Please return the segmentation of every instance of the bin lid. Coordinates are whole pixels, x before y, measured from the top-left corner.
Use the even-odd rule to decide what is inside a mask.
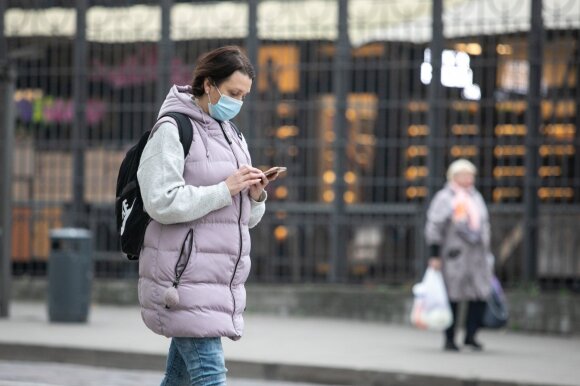
[[[50,239],[56,238],[63,239],[82,239],[91,238],[91,233],[89,230],[81,228],[57,228],[59,229],[54,229],[50,231]]]

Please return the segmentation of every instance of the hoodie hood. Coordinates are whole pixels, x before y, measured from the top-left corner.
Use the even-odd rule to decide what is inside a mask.
[[[183,86],[173,85],[165,99],[161,107],[158,115],[158,119],[165,114],[169,112],[179,112],[188,115],[193,120],[205,125],[207,125],[209,117],[203,110],[194,103],[191,86]]]

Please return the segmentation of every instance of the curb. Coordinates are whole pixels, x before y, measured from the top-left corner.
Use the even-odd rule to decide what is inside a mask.
[[[367,370],[273,363],[263,363],[234,360],[226,360],[229,375],[238,378],[245,378],[294,382],[317,383],[328,385],[381,386],[525,386],[530,384],[525,383],[498,381],[478,379],[462,379],[440,376],[420,375]],[[166,358],[165,355],[80,348],[0,343],[0,360],[43,362],[63,363],[133,370],[148,370],[164,372]]]

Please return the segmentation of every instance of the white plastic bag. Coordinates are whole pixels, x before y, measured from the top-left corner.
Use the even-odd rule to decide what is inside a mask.
[[[425,273],[421,282],[414,285],[412,290],[414,295],[414,300],[411,315],[411,320],[412,324],[421,329],[426,329],[438,331],[442,331],[448,328],[453,322],[453,317],[442,275],[441,271],[432,268],[428,268]]]

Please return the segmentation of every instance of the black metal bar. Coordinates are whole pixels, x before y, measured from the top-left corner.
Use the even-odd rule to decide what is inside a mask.
[[[525,140],[526,150],[525,161],[526,174],[524,180],[524,227],[525,227],[523,244],[524,258],[524,280],[530,282],[536,278],[537,270],[538,236],[538,160],[539,128],[541,124],[541,85],[543,58],[544,29],[542,17],[542,0],[531,0],[531,22],[528,45],[529,77],[529,84],[527,98],[526,120],[527,132]]]
[[[156,101],[156,105],[160,107],[164,100],[170,86],[171,76],[171,62],[173,55],[173,43],[171,39],[171,10],[173,6],[173,0],[161,0],[161,37],[158,43],[158,75]]]
[[[5,22],[4,20],[7,8],[7,2],[5,1],[0,1],[0,60],[6,60],[7,58],[7,43],[6,38],[4,34],[5,26]]]
[[[343,234],[344,198],[345,185],[344,179],[346,160],[347,126],[346,115],[349,81],[350,55],[350,44],[348,34],[348,0],[339,0],[338,27],[338,39],[336,43],[336,52],[334,60],[333,89],[336,100],[335,101],[334,132],[335,136],[334,143],[334,165],[335,180],[333,185],[334,189],[334,208],[330,230],[330,263],[331,267],[328,279],[334,283],[344,277],[347,257],[345,251],[346,242]]]
[[[433,0],[432,17],[432,38],[430,49],[432,72],[432,76],[428,92],[429,111],[428,114],[428,124],[429,132],[426,140],[428,148],[427,165],[428,171],[427,184],[428,192],[427,201],[428,203],[434,194],[440,187],[443,170],[444,158],[442,142],[441,112],[442,106],[443,87],[441,83],[441,68],[442,52],[444,43],[443,28],[443,0]]]
[[[4,17],[6,9],[6,1],[0,1],[0,112],[2,128],[0,135],[1,167],[0,182],[0,318],[5,318],[9,316],[9,311],[12,271],[11,273],[12,233],[12,170],[14,127],[13,108],[12,104],[14,88],[16,78],[15,71],[8,61],[7,44],[4,32]]]
[[[6,58],[4,51],[0,60],[0,111],[2,127],[0,138],[0,143],[1,159],[0,164],[1,168],[0,173],[0,250],[0,318],[9,317],[9,312],[10,294],[11,290],[12,234],[12,167],[14,151],[14,111],[13,102],[16,77],[16,71]]]
[[[576,46],[574,59],[570,59],[575,61],[574,66],[576,70],[575,74],[577,82],[575,93],[575,118],[574,122],[576,129],[574,138],[575,144],[580,144],[580,71],[580,47],[577,46],[580,44],[580,31],[576,31],[572,36],[576,39]],[[573,177],[575,181],[571,181],[572,186],[574,186],[576,196],[580,197],[580,181],[576,181],[579,176],[580,178],[580,155],[575,155],[574,169],[575,171]],[[577,259],[580,259],[577,254],[576,253]],[[580,278],[578,278],[579,282]]]
[[[258,58],[259,41],[258,36],[258,31],[257,27],[258,19],[257,13],[259,0],[248,0],[248,34],[246,40],[246,45],[247,55],[255,70],[256,76],[253,87],[255,91],[250,93],[246,98],[243,120],[244,134],[249,144],[253,145],[253,140],[256,136],[256,113],[257,107],[255,104],[257,101],[256,95],[257,91],[257,82],[259,69]]]
[[[441,116],[442,107],[443,87],[441,83],[441,72],[442,52],[444,43],[443,26],[443,0],[433,0],[432,7],[432,39],[430,47],[430,52],[432,71],[432,75],[428,91],[428,102],[429,106],[428,117],[428,135],[426,141],[428,151],[426,163],[427,162],[428,175],[426,179],[427,189],[427,196],[425,202],[425,210],[417,215],[422,219],[417,224],[424,224],[426,210],[435,193],[441,186],[445,159],[443,151],[442,136],[443,130]],[[417,249],[416,272],[417,278],[419,278],[426,264],[427,250],[424,244],[423,231],[423,227],[418,225],[416,229],[418,233],[416,237],[415,245]]]
[[[85,219],[84,212],[84,153],[86,146],[87,137],[86,132],[86,113],[87,91],[88,87],[87,78],[87,50],[86,27],[86,17],[88,6],[88,0],[78,0],[76,3],[76,33],[74,45],[73,72],[74,76],[73,85],[74,111],[74,119],[71,140],[71,148],[73,155],[73,186],[72,219],[68,220],[77,226],[82,226]]]

